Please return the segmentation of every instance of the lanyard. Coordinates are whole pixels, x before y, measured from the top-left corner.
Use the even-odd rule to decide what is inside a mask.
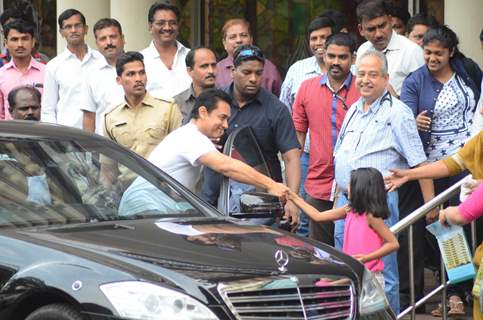
[[[379,103],[381,106],[382,108],[382,104],[387,101],[389,101],[389,106],[392,107],[393,103],[392,97],[390,93],[387,91],[383,96],[380,101]],[[343,130],[340,135],[341,141],[343,140],[347,129],[348,128],[351,121],[356,113],[356,110],[354,110],[354,111],[350,116]],[[373,117],[375,117],[375,116],[380,109],[380,107],[376,113]]]

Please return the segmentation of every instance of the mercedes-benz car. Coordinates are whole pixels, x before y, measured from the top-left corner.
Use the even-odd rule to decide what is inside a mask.
[[[198,320],[233,319],[395,319],[379,286],[370,272],[359,262],[329,246],[270,227],[245,224],[243,218],[280,215],[280,203],[262,190],[247,190],[234,199],[229,196],[224,199],[238,204],[237,219],[208,205],[152,164],[128,150],[104,138],[69,128],[32,122],[1,121],[0,126],[0,319],[17,320],[177,319]],[[150,192],[132,193],[130,187],[137,180],[148,181]],[[232,142],[231,150],[257,141]],[[251,158],[249,153],[239,149],[239,158]],[[117,167],[117,174],[111,169]]]

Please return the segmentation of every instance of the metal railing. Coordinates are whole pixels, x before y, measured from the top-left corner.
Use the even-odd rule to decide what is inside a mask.
[[[448,313],[446,295],[447,287],[449,283],[446,279],[446,271],[442,258],[441,261],[441,284],[418,301],[415,301],[414,276],[413,235],[413,224],[426,216],[425,215],[438,206],[442,209],[442,205],[452,197],[459,193],[460,187],[464,183],[466,178],[464,178],[455,184],[401,220],[389,229],[396,235],[408,228],[408,248],[409,264],[410,298],[410,306],[398,314],[397,318],[400,319],[409,314],[411,314],[411,319],[416,319],[416,308],[422,305],[432,297],[441,292],[442,292],[442,298],[441,302],[442,310],[442,318],[445,320],[448,318],[447,311]],[[476,246],[476,229],[475,222],[471,222],[471,226],[472,248],[474,253]]]

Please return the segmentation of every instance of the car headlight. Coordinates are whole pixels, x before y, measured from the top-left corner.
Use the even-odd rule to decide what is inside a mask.
[[[365,316],[388,308],[389,305],[383,290],[374,276],[369,270],[365,268],[363,276],[362,288],[359,300],[359,311],[361,316]]]
[[[110,283],[101,285],[100,289],[112,304],[121,317],[133,319],[151,320],[170,319],[201,320],[220,320],[207,307],[198,301],[182,293],[149,283],[136,281]]]

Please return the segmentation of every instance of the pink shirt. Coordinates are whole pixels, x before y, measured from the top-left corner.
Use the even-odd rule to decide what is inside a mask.
[[[367,219],[367,214],[363,214],[361,215],[350,211],[346,214],[344,232],[343,252],[344,252],[352,256],[356,254],[368,254],[373,252],[380,248],[383,244],[383,240],[369,225]],[[380,258],[376,260],[373,260],[364,264],[371,272],[379,272],[383,270],[384,266],[383,262]]]
[[[483,183],[481,183],[466,200],[460,204],[458,208],[462,216],[466,221],[470,222],[477,219],[483,215]]]
[[[0,68],[0,120],[8,120],[12,118],[8,110],[9,106],[8,101],[8,95],[10,91],[19,86],[26,85],[32,85],[42,93],[43,91],[44,75],[45,65],[31,58],[30,64],[26,72],[22,74],[17,68],[12,60]]]

